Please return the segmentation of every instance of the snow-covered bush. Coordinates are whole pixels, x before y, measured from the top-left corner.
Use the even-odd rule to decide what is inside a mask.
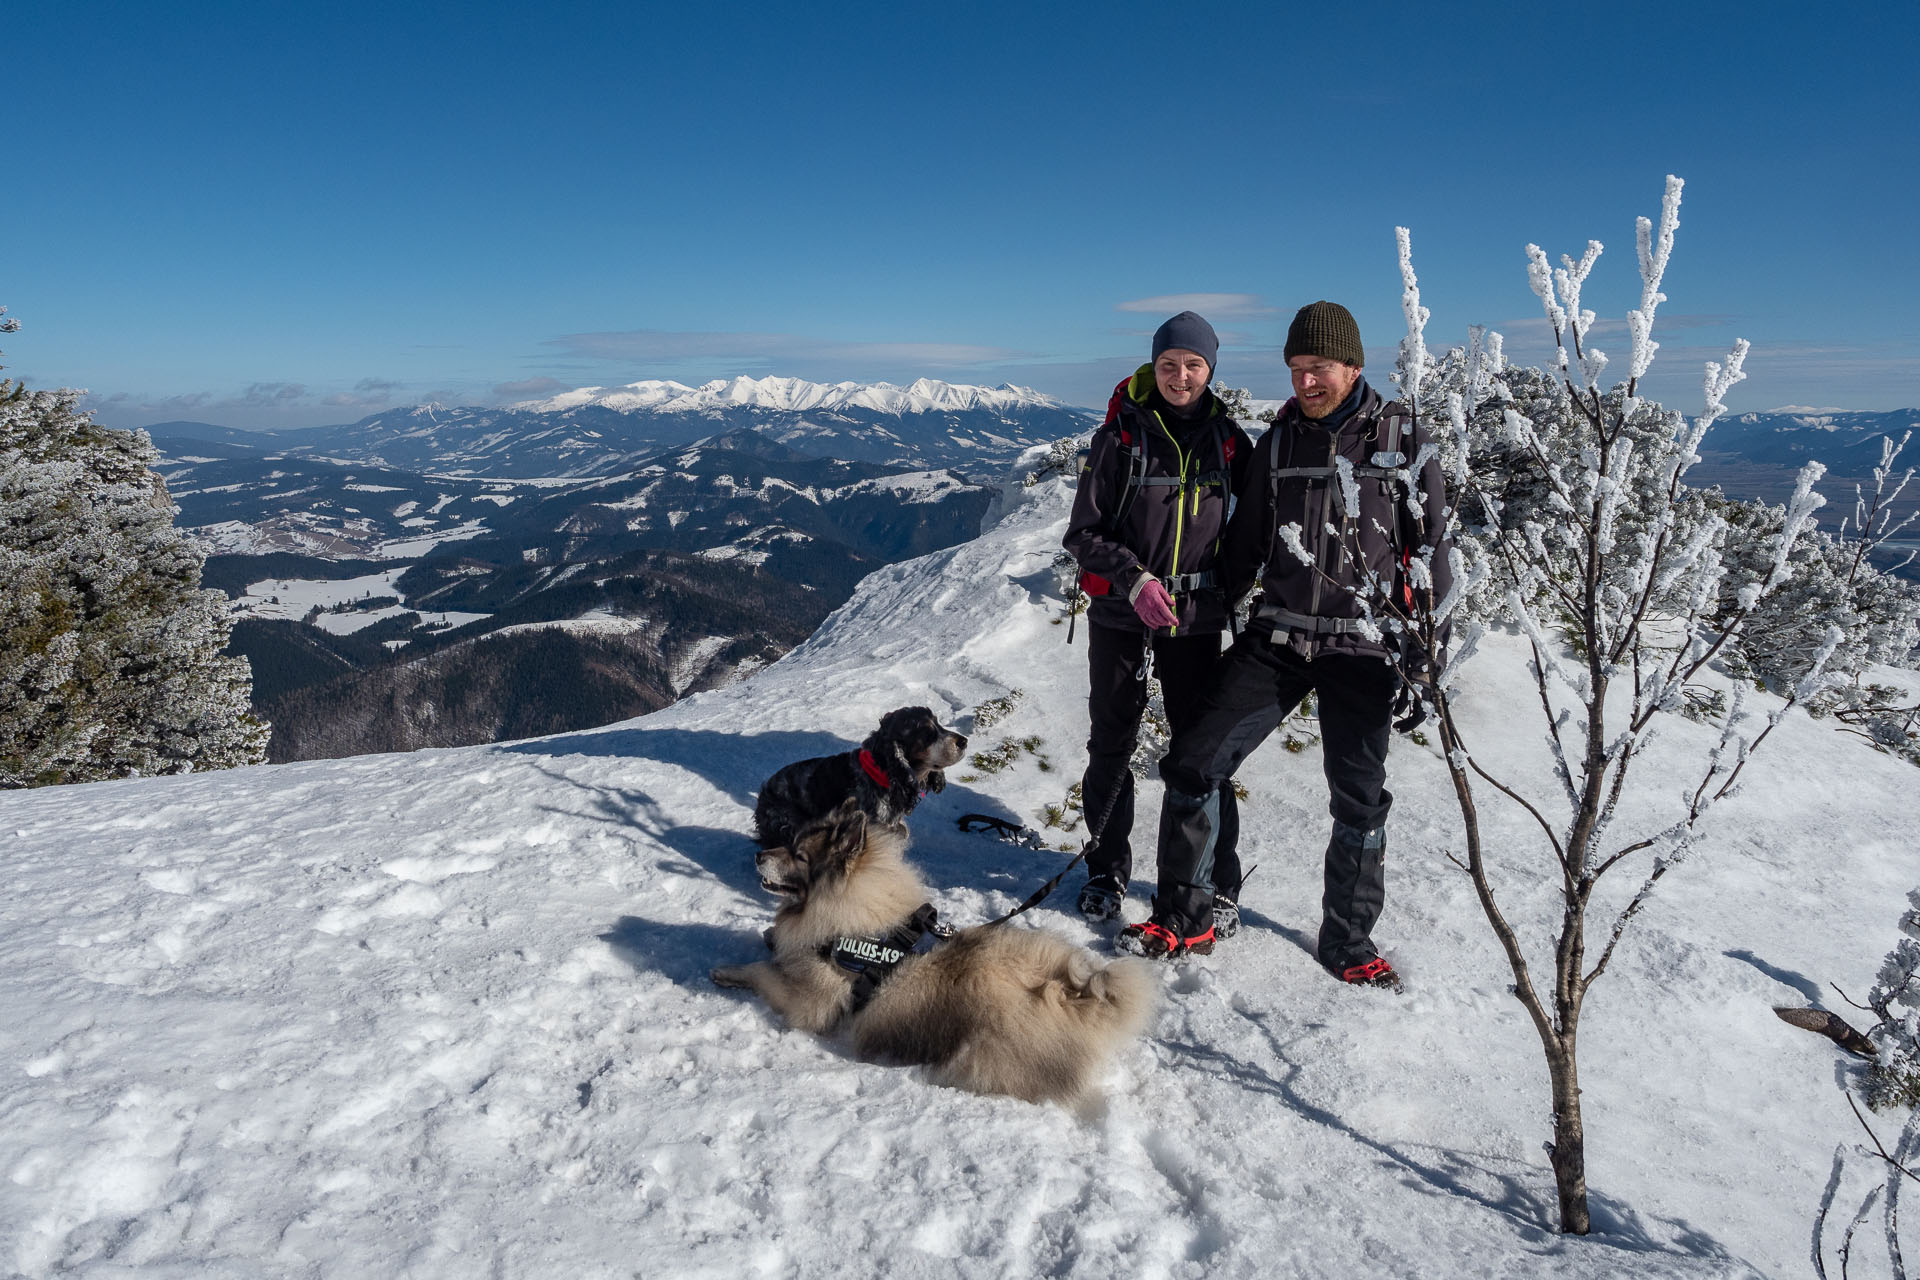
[[[1878,1019],[1868,1033],[1880,1056],[1867,1074],[1866,1099],[1874,1109],[1920,1106],[1920,887],[1908,894],[1909,907],[1898,923],[1902,937],[1884,961],[1866,1003]]]
[[[1664,533],[1667,543],[1686,547],[1712,522],[1726,526],[1717,541],[1726,566],[1707,623],[1731,631],[1715,662],[1729,673],[1780,689],[1827,643],[1829,626],[1841,631],[1823,670],[1852,681],[1872,663],[1910,664],[1920,640],[1920,587],[1871,565],[1865,553],[1890,534],[1882,518],[1878,537],[1825,533],[1808,521],[1796,533],[1775,587],[1743,606],[1741,586],[1766,578],[1787,525],[1787,508],[1678,483],[1669,501],[1666,482],[1677,465],[1682,478],[1692,459],[1680,456],[1690,430],[1683,415],[1638,397],[1629,413],[1624,383],[1582,405],[1546,370],[1485,367],[1479,400],[1465,405],[1465,433],[1451,430],[1450,400],[1467,389],[1468,352],[1457,347],[1433,363],[1423,407],[1429,429],[1444,442],[1443,457],[1471,477],[1457,538],[1467,557],[1487,568],[1455,610],[1458,620],[1517,623],[1510,596],[1518,588],[1528,608],[1564,622],[1564,598],[1555,592],[1578,573],[1578,560],[1557,557],[1541,572],[1519,573],[1519,560],[1502,552],[1531,527],[1551,531],[1564,496],[1555,484],[1554,464],[1566,475],[1591,443],[1582,439],[1591,406],[1617,423],[1618,445],[1638,460],[1618,481],[1627,489],[1613,516],[1615,542],[1632,547]],[[1685,614],[1688,579],[1678,575],[1647,599],[1650,617]],[[1632,557],[1609,556],[1607,588],[1623,597],[1637,588]],[[1859,703],[1829,690],[1811,707],[1819,713]],[[1882,480],[1897,448],[1890,440],[1880,473]],[[1859,520],[1875,523],[1863,500]]]
[[[230,628],[223,595],[198,589],[203,557],[172,525],[172,506],[163,483],[151,468],[156,456],[145,435],[104,429],[74,409],[75,393],[32,391],[0,382],[0,617],[0,787],[9,788],[228,767],[263,761],[268,729],[250,715],[247,662],[220,656]]]
[[[1215,382],[1210,388],[1226,414],[1244,426],[1256,420],[1250,389],[1231,387]]]
[[[1856,1080],[1871,1110],[1906,1112],[1903,1125],[1889,1143],[1850,1097],[1848,1102],[1868,1143],[1842,1142],[1836,1147],[1826,1188],[1813,1223],[1812,1258],[1815,1275],[1826,1280],[1830,1253],[1842,1278],[1866,1272],[1855,1270],[1860,1246],[1867,1245],[1871,1266],[1874,1241],[1859,1230],[1877,1216],[1887,1273],[1897,1280],[1906,1278],[1900,1217],[1901,1195],[1905,1181],[1920,1182],[1920,888],[1908,894],[1909,909],[1898,922],[1902,936],[1883,962],[1865,1006],[1878,1017],[1868,1034],[1876,1059]],[[1844,1209],[1843,1188],[1854,1207],[1850,1214]]]

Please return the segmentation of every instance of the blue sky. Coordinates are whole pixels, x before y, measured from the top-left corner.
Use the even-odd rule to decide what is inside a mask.
[[[1586,299],[1607,324],[1637,302],[1633,217],[1656,214],[1666,173],[1688,181],[1649,394],[1697,410],[1701,363],[1743,336],[1755,345],[1735,409],[1920,405],[1920,110],[1916,8],[1882,3],[1836,13],[1776,3],[1039,5],[815,4],[167,3],[19,0],[7,7],[7,189],[0,201],[0,301],[26,327],[4,341],[9,377],[88,388],[101,420],[121,427],[181,417],[258,428],[351,421],[392,403],[493,403],[572,386],[773,373],[829,380],[1016,382],[1089,405],[1147,352],[1147,335],[1170,310],[1195,302],[1223,334],[1220,379],[1272,397],[1286,393],[1279,348],[1294,308],[1325,296],[1357,314],[1381,384],[1402,328],[1392,228],[1410,225],[1436,347],[1462,341],[1467,323],[1494,324],[1518,355],[1540,358],[1545,323],[1524,278],[1524,245],[1577,254],[1590,236],[1608,246]]]

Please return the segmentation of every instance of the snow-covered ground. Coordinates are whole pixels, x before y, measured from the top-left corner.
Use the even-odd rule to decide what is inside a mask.
[[[1007,910],[1061,866],[1061,855],[956,833],[962,812],[1035,817],[1063,794],[1082,763],[1085,640],[1069,649],[1048,591],[1067,495],[1051,482],[1027,491],[982,539],[876,572],[811,641],[748,680],[626,724],[537,741],[0,794],[8,876],[0,1104],[0,1272],[102,1276],[1579,1276],[1801,1275],[1834,1144],[1854,1137],[1831,1044],[1777,1022],[1769,1008],[1867,988],[1913,880],[1914,768],[1802,717],[1781,726],[1704,848],[1666,879],[1589,1002],[1581,1047],[1596,1233],[1582,1240],[1554,1234],[1545,1070],[1466,878],[1443,858],[1460,829],[1443,768],[1427,748],[1395,741],[1388,908],[1378,935],[1409,981],[1405,996],[1336,985],[1311,960],[1326,821],[1318,758],[1268,745],[1245,769],[1246,929],[1212,957],[1163,969],[1164,1011],[1083,1112],[959,1094],[781,1027],[750,997],[709,984],[711,966],[755,957],[771,905],[756,886],[747,831],[758,782],[789,760],[849,748],[891,707],[924,702],[965,731],[975,706],[1019,688],[1025,697],[973,744],[1040,739],[1000,774],[962,768],[912,816],[915,848],[945,918],[965,923]],[[1493,636],[1457,687],[1482,760],[1528,778],[1541,734],[1513,641]],[[1482,797],[1510,913],[1537,951],[1559,910],[1521,817]],[[1677,721],[1656,745],[1622,825],[1662,826],[1707,728]],[[1024,920],[1103,946],[1062,893]],[[1135,839],[1147,880],[1157,787],[1146,786]]]

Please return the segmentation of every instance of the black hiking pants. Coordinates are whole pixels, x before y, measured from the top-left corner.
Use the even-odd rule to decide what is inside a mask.
[[[1082,781],[1082,808],[1091,833],[1105,812],[1108,816],[1087,862],[1089,876],[1111,876],[1124,887],[1131,879],[1135,780],[1130,766],[1148,696],[1143,670],[1148,642],[1147,634],[1094,625],[1087,627],[1090,675],[1088,765]],[[1219,632],[1153,638],[1153,676],[1160,681],[1170,727],[1176,739],[1194,721],[1202,695],[1222,658]],[[1209,887],[1237,899],[1242,874],[1237,853],[1238,814],[1230,780],[1215,784],[1220,792],[1218,828]]]
[[[1316,954],[1323,965],[1337,970],[1372,957],[1371,930],[1384,905],[1384,824],[1393,800],[1385,785],[1392,702],[1399,681],[1393,666],[1379,658],[1326,653],[1309,660],[1286,644],[1274,645],[1265,627],[1247,631],[1223,657],[1192,718],[1176,731],[1160,771],[1167,788],[1159,834],[1159,883],[1154,918],[1184,938],[1203,932],[1211,918],[1211,887],[1217,845],[1227,829],[1218,801],[1222,785],[1310,691],[1317,696],[1325,774],[1329,787],[1333,832],[1325,856],[1323,918]]]

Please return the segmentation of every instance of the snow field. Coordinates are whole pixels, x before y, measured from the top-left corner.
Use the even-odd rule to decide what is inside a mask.
[[[956,833],[954,818],[978,810],[1032,822],[1076,780],[1084,757],[1084,639],[1067,648],[1047,568],[1066,514],[1064,489],[1011,490],[1008,515],[980,540],[876,572],[806,645],[746,681],[621,725],[541,741],[0,794],[13,892],[0,902],[11,980],[1,987],[0,1272],[159,1276],[1685,1276],[1799,1275],[1834,1143],[1850,1136],[1831,1045],[1777,1022],[1769,1005],[1806,1002],[1829,981],[1865,990],[1911,882],[1912,767],[1801,717],[1781,725],[1706,844],[1664,882],[1588,1003],[1582,1061],[1596,1234],[1580,1241],[1554,1235],[1545,1068],[1467,879],[1442,856],[1460,840],[1450,787],[1432,750],[1395,740],[1388,905],[1377,935],[1410,984],[1404,997],[1333,984],[1311,960],[1327,819],[1318,755],[1267,745],[1246,767],[1244,931],[1209,958],[1160,969],[1165,1005],[1153,1031],[1114,1062],[1102,1097],[1079,1113],[932,1088],[917,1071],[855,1062],[841,1044],[785,1030],[751,997],[711,986],[709,968],[755,957],[772,905],[756,885],[747,833],[758,783],[785,762],[851,747],[892,707],[922,702],[967,733],[973,707],[1018,688],[1025,696],[970,747],[1038,735],[1043,752],[928,798],[913,815],[914,851],[944,918],[963,925],[1007,911],[1062,866],[1063,855]],[[1540,726],[1513,638],[1494,635],[1461,678],[1462,710],[1487,767],[1537,784]],[[1538,956],[1560,910],[1521,812],[1487,794],[1480,805],[1509,914]],[[1620,830],[1661,826],[1708,727],[1675,721],[1640,775],[1651,786]],[[1144,916],[1158,784],[1141,786],[1129,919]],[[1027,920],[1105,949],[1070,907],[1078,874]]]
[[[230,606],[234,613],[265,620],[302,620],[315,606],[324,610],[368,596],[398,596],[397,580],[410,565],[402,564],[379,573],[348,579],[266,579],[253,583]],[[323,612],[313,624],[335,635],[347,635],[389,618],[416,611],[400,604],[341,613]],[[490,616],[486,614],[442,611],[420,614],[424,622],[457,627]]]

